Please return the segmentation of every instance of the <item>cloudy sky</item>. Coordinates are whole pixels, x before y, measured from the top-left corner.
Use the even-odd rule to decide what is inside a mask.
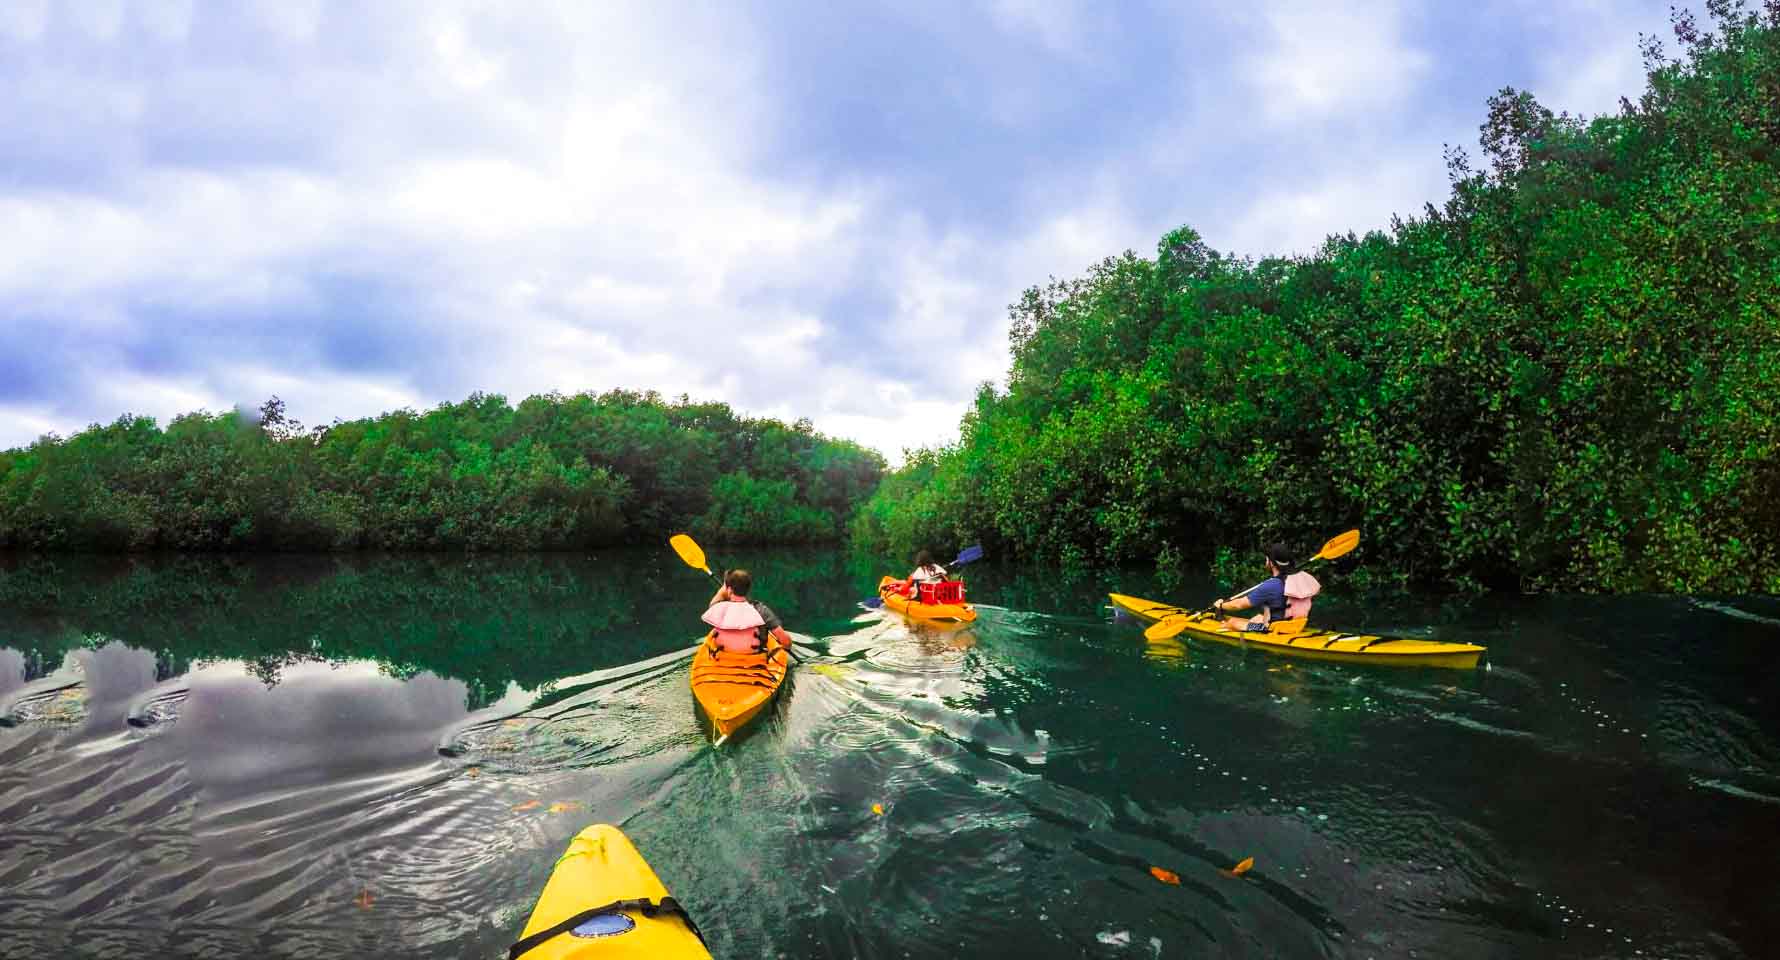
[[[1311,251],[1326,233],[1375,228],[1447,196],[1442,143],[1474,144],[1487,96],[1506,84],[1532,90],[1550,108],[1599,114],[1642,88],[1637,34],[1668,35],[1666,3],[1637,0],[1530,0],[1115,4],[1060,1],[668,4],[126,0],[0,1],[0,420],[0,448],[133,412],[160,417],[281,397],[308,424],[460,399],[476,389],[508,395],[639,387],[726,401],[751,414],[799,418],[886,452],[950,440],[977,383],[1006,374],[1006,306],[1024,288],[1130,248],[1150,255],[1163,231],[1188,223],[1218,249],[1254,255]]]

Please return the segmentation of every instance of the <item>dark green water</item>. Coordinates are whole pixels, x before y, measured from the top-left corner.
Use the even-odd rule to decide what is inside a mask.
[[[1152,645],[1104,609],[1107,589],[1169,600],[1205,600],[1212,584],[1160,587],[1139,575],[1069,586],[986,566],[968,571],[982,620],[967,632],[937,633],[857,609],[880,571],[847,569],[836,555],[752,551],[713,559],[747,563],[807,655],[769,718],[721,751],[711,749],[694,716],[684,662],[709,585],[662,550],[581,557],[0,560],[0,956],[503,956],[567,839],[591,821],[619,823],[703,926],[718,957],[1201,956],[1308,957],[1760,957],[1780,941],[1780,679],[1780,603],[1770,598],[1486,599],[1451,605],[1344,600],[1335,577],[1315,619],[1332,626],[1473,641],[1490,647],[1487,671],[1406,670],[1298,662],[1192,641]],[[1220,872],[1252,855],[1255,869],[1238,879]],[[1156,881],[1151,865],[1179,874],[1179,886]]]

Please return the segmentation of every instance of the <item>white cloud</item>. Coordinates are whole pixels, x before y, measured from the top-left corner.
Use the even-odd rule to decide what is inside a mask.
[[[264,28],[283,41],[294,44],[302,44],[313,40],[320,29],[323,15],[323,0],[257,0],[249,5],[251,16]]]
[[[71,429],[65,417],[58,417],[51,411],[36,405],[14,405],[0,404],[0,450],[28,444],[47,434],[66,435]]]
[[[142,172],[128,196],[110,197],[40,191],[0,196],[0,295],[33,302],[78,302],[139,287],[152,286],[161,294],[210,300],[219,287],[232,287],[259,268],[353,242],[357,202],[330,181],[288,172],[252,171],[231,176],[168,170]]]
[[[1529,85],[1542,104],[1555,111],[1592,116],[1617,113],[1621,96],[1635,101],[1647,84],[1637,37],[1641,34],[1661,38],[1671,37],[1666,5],[1643,7],[1599,2],[1595,0],[1576,0],[1559,11],[1565,16],[1551,26],[1568,34],[1560,49],[1551,49],[1538,59],[1538,73]]]
[[[122,26],[124,15],[122,0],[81,0],[81,2],[68,4],[62,8],[74,25],[91,38],[103,42],[111,42],[117,38]]]
[[[49,16],[49,0],[9,0],[5,3],[0,3],[0,36],[21,43],[34,43],[42,38],[47,28]]]
[[[1343,3],[1296,0],[1271,7],[1263,15],[1272,35],[1273,45],[1247,61],[1249,80],[1256,89],[1262,111],[1273,123],[1314,122],[1335,116],[1399,103],[1409,98],[1431,64],[1431,57],[1404,38],[1403,10],[1394,2]]]
[[[990,10],[997,24],[1009,32],[1033,35],[1046,47],[1054,52],[1074,57],[1083,54],[1083,35],[1085,24],[1085,6],[1075,0],[994,0]]]
[[[1206,240],[1214,247],[1256,257],[1315,253],[1328,235],[1387,229],[1391,215],[1419,215],[1427,202],[1439,203],[1448,191],[1442,160],[1437,156],[1430,158],[1388,159],[1364,170],[1337,170],[1310,184],[1271,190],[1254,199],[1229,224],[1208,228]]]
[[[149,34],[162,42],[171,43],[182,42],[188,36],[193,20],[193,0],[134,0],[130,9]]]

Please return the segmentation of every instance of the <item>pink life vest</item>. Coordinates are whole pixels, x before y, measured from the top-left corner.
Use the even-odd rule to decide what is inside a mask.
[[[711,605],[701,619],[713,628],[718,649],[726,651],[752,652],[761,647],[757,629],[766,622],[752,604],[745,600],[727,600]]]
[[[1308,573],[1300,571],[1291,574],[1284,579],[1283,586],[1286,599],[1285,619],[1298,619],[1307,617],[1312,605],[1312,598],[1320,592],[1320,583]]]

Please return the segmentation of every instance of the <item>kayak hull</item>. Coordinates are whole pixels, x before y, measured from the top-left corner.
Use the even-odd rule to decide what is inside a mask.
[[[733,735],[762,713],[781,687],[789,671],[790,660],[786,648],[770,641],[770,649],[764,654],[717,650],[713,634],[708,634],[693,655],[689,681],[696,705],[709,721],[713,738],[720,741]]]
[[[966,623],[974,621],[978,615],[971,604],[929,604],[913,601],[890,588],[904,582],[886,575],[880,580],[879,595],[886,608],[914,620],[941,623]]]
[[[1221,616],[1119,594],[1108,594],[1113,607],[1147,624],[1178,615],[1189,617],[1182,634],[1237,646],[1255,647],[1274,654],[1327,661],[1380,665],[1466,669],[1475,668],[1486,648],[1470,644],[1307,629],[1291,634],[1257,633],[1229,630]]]
[[[565,854],[557,861],[522,933],[522,939],[545,930],[582,912],[622,900],[643,899],[656,903],[669,896],[667,889],[625,835],[614,826],[600,824],[586,828],[572,840]],[[523,960],[617,960],[621,958],[711,958],[711,954],[683,918],[664,912],[649,918],[639,908],[612,912],[624,918],[610,917],[557,935],[522,953]]]

